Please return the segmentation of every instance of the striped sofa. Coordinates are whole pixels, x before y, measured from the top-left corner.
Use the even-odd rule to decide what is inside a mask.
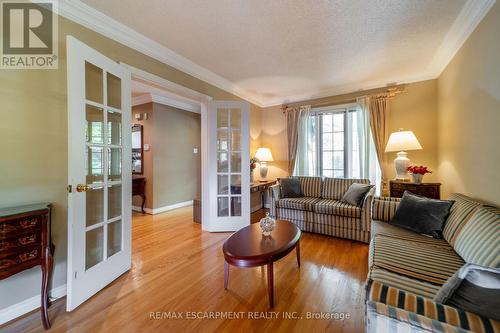
[[[304,197],[296,198],[281,198],[280,185],[271,186],[271,210],[270,215],[278,219],[291,221],[304,231],[324,234],[332,236],[350,239],[368,243],[370,239],[370,208],[373,195],[373,189],[367,194],[361,207],[339,201],[352,183],[370,184],[368,179],[346,179],[311,177],[298,177]]]
[[[372,209],[371,238],[369,252],[369,271],[366,300],[366,322],[367,332],[500,332],[500,322],[444,305],[433,302],[433,298],[445,281],[467,262],[489,267],[500,268],[500,211],[492,207],[484,206],[468,197],[460,194],[454,194],[449,198],[455,201],[445,224],[443,232],[444,239],[433,239],[389,224],[401,199],[393,198],[373,198]]]

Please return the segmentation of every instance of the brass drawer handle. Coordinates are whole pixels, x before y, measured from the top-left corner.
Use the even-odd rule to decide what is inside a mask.
[[[37,222],[37,219],[36,218],[29,220],[25,221],[21,221],[20,225],[21,225],[22,228],[29,228],[35,226]]]
[[[19,243],[22,245],[24,245],[34,242],[36,239],[36,235],[30,235],[32,236],[24,237],[19,239]]]

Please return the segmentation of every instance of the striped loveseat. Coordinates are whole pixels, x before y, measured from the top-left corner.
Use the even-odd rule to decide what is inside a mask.
[[[372,206],[372,224],[369,257],[369,273],[367,285],[366,322],[367,332],[500,332],[500,322],[444,305],[433,302],[433,298],[445,281],[467,262],[487,267],[500,268],[500,211],[492,207],[484,206],[461,194],[454,194],[449,198],[455,201],[445,224],[443,232],[444,239],[433,239],[389,224],[401,199],[391,198],[374,198]]]
[[[279,184],[271,187],[271,210],[270,215],[276,218],[291,221],[304,231],[324,234],[332,236],[350,239],[368,243],[370,239],[370,208],[373,195],[373,189],[367,194],[361,206],[356,206],[339,201],[352,183],[370,184],[368,179],[346,179],[311,177],[298,177],[304,197],[294,198],[282,198]]]

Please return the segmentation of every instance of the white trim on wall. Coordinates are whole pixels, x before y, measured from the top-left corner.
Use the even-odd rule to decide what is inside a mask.
[[[429,72],[434,74],[437,78],[441,74],[471,34],[479,24],[489,11],[496,1],[497,0],[468,0],[450,28],[442,43],[436,52],[429,68]]]
[[[234,84],[226,79],[184,57],[127,26],[102,13],[90,6],[80,1],[74,0],[59,0],[59,14],[71,20],[105,36],[122,44],[136,50],[161,62],[173,67],[210,84],[260,106],[260,101],[255,100]]]
[[[261,107],[266,107],[305,100],[325,97],[385,86],[389,82],[376,81],[342,85],[311,93],[294,95],[266,101],[258,100],[248,92],[226,79],[186,58],[91,7],[77,0],[59,0],[59,14],[71,20],[120,43],[175,68],[257,105]],[[441,73],[497,0],[468,0],[457,17],[437,51],[428,69],[423,71],[421,76],[402,81],[395,78],[391,83],[402,84],[437,78]]]
[[[161,207],[153,209],[149,208],[144,208],[145,212],[153,215],[165,212],[184,207],[193,205],[193,200],[188,200],[190,201],[186,201],[174,204]],[[140,212],[142,211],[140,206],[131,206],[134,211]]]
[[[141,95],[137,96],[132,99],[132,106],[135,106],[148,103],[153,102],[164,105],[191,112],[201,114],[201,106],[199,102],[186,102],[182,101],[177,98],[173,98],[161,95],[157,95],[152,93],[148,93]]]
[[[39,294],[3,309],[0,310],[0,325],[10,321],[14,319],[32,311],[40,308],[41,304],[41,295]],[[63,285],[56,287],[49,291],[49,296],[51,300],[55,300],[65,296],[67,291],[65,283]]]

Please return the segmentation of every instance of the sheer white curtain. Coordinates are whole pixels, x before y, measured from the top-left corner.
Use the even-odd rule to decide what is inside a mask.
[[[370,128],[369,119],[369,97],[366,96],[357,98],[357,103],[359,107],[357,114],[357,119],[359,142],[360,178],[370,179],[370,183],[376,185],[376,194],[380,196],[381,190],[381,171],[377,156],[376,150]]]
[[[316,176],[318,168],[317,141],[317,123],[316,118],[311,110],[311,106],[304,106],[299,121],[298,136],[297,151],[293,175],[308,176]]]

